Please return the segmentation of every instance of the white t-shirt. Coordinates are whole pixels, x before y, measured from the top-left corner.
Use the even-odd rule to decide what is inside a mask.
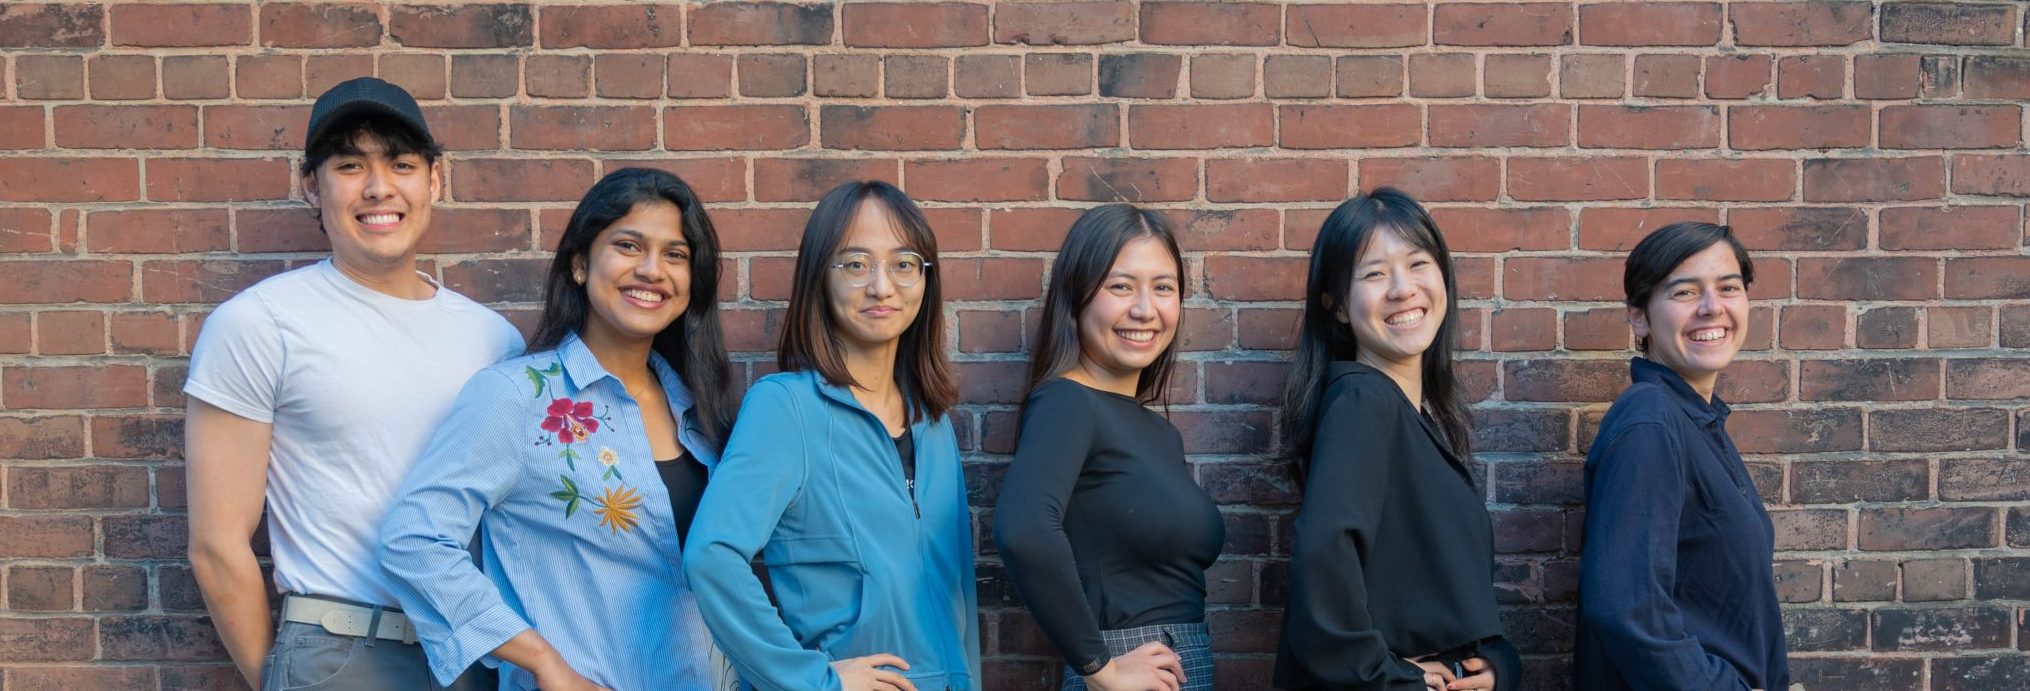
[[[344,276],[327,260],[265,279],[225,302],[205,320],[193,352],[184,393],[236,415],[273,425],[266,497],[275,582],[282,592],[321,595],[398,607],[399,603],[375,555],[379,525],[401,482],[430,439],[467,379],[479,370],[524,348],[520,334],[499,314],[441,286],[429,300],[407,300],[376,292]]]

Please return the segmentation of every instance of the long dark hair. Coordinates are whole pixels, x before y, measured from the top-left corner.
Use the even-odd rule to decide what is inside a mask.
[[[692,188],[672,173],[644,168],[622,168],[606,175],[589,189],[574,211],[560,240],[545,283],[543,313],[526,347],[530,354],[554,349],[571,333],[580,332],[592,314],[584,286],[573,279],[580,261],[588,261],[591,248],[599,234],[643,203],[671,203],[679,209],[682,235],[691,248],[689,302],[678,320],[654,336],[653,349],[676,370],[693,396],[694,409],[704,435],[715,443],[724,443],[737,410],[732,391],[730,369],[718,307],[719,244],[712,222]]]
[[[1728,244],[1740,267],[1744,285],[1753,285],[1754,268],[1748,252],[1729,226],[1693,221],[1669,224],[1645,236],[1631,251],[1625,263],[1623,283],[1625,303],[1629,307],[1646,311],[1649,301],[1657,287],[1684,261],[1720,242]],[[1648,337],[1637,338],[1637,350],[1647,353]]]
[[[1095,207],[1083,213],[1071,226],[1053,262],[1040,323],[1029,360],[1027,389],[1031,389],[1077,366],[1082,350],[1078,321],[1109,274],[1120,252],[1130,241],[1140,237],[1154,237],[1163,244],[1176,264],[1178,282],[1183,282],[1183,260],[1174,234],[1162,217],[1124,202]],[[1174,333],[1181,332],[1181,310],[1178,324],[1173,325],[1173,340],[1138,377],[1135,396],[1146,405],[1166,392],[1178,345]]]
[[[815,370],[831,384],[848,388],[860,385],[847,368],[831,310],[827,273],[859,207],[867,203],[880,204],[900,230],[907,247],[929,261],[922,284],[924,292],[918,316],[901,335],[893,377],[905,396],[911,420],[940,418],[956,404],[960,390],[946,353],[936,237],[919,207],[897,187],[882,181],[852,181],[833,188],[820,201],[809,218],[799,248],[793,276],[793,284],[779,344],[778,365],[782,371]]]
[[[1300,479],[1305,472],[1323,404],[1329,366],[1333,361],[1356,359],[1359,345],[1351,328],[1336,319],[1338,309],[1348,304],[1350,286],[1358,259],[1378,232],[1390,232],[1432,255],[1439,266],[1446,291],[1446,312],[1433,341],[1422,357],[1423,392],[1431,414],[1461,459],[1471,458],[1470,415],[1452,367],[1458,324],[1457,291],[1453,265],[1442,233],[1426,211],[1412,196],[1385,186],[1342,203],[1324,221],[1311,252],[1304,307],[1297,347],[1283,396],[1283,425],[1285,448],[1298,466]]]

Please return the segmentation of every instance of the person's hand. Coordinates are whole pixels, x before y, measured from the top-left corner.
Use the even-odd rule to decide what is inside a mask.
[[[1122,655],[1113,658],[1097,672],[1085,678],[1087,687],[1096,691],[1180,691],[1185,679],[1180,659],[1170,648],[1159,642],[1150,642]]]
[[[1467,674],[1448,684],[1446,688],[1451,691],[1460,691],[1469,689],[1482,690],[1493,690],[1496,685],[1495,673],[1490,662],[1486,659],[1481,657],[1472,657],[1461,662],[1461,666]]]
[[[546,691],[612,691],[590,681],[565,664],[560,662],[538,670],[531,670],[535,677],[537,687]]]
[[[877,654],[831,662],[832,666],[840,677],[844,691],[917,691],[912,683],[900,673],[882,667],[893,667],[900,670],[906,670],[910,667],[902,658],[891,654]]]
[[[1451,670],[1443,663],[1431,660],[1410,659],[1408,661],[1422,669],[1424,673],[1424,684],[1429,691],[1447,691],[1447,685],[1456,679]]]

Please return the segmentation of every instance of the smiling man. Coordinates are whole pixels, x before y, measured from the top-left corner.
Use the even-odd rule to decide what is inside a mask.
[[[320,96],[311,110],[301,175],[302,189],[333,249],[330,258],[266,279],[227,301],[207,318],[193,351],[187,384],[186,447],[190,526],[189,557],[218,633],[242,675],[255,688],[435,689],[424,655],[375,556],[377,529],[394,493],[469,376],[522,347],[521,337],[503,318],[416,270],[416,247],[428,228],[443,182],[441,152],[413,98],[398,86],[365,77],[340,84]],[[271,623],[268,591],[251,544],[266,504],[275,587],[283,594],[280,626]]]

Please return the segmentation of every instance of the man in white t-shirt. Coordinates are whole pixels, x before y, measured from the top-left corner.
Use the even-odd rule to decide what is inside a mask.
[[[361,78],[332,87],[312,106],[301,183],[333,250],[330,258],[265,279],[224,303],[206,319],[194,349],[186,386],[190,561],[220,637],[240,672],[256,688],[437,689],[374,553],[379,524],[396,490],[469,376],[523,347],[520,335],[498,314],[441,286],[416,269],[416,250],[442,188],[441,151],[411,95],[379,79]],[[266,503],[275,585],[284,594],[281,624],[271,624],[269,597],[251,543]]]

